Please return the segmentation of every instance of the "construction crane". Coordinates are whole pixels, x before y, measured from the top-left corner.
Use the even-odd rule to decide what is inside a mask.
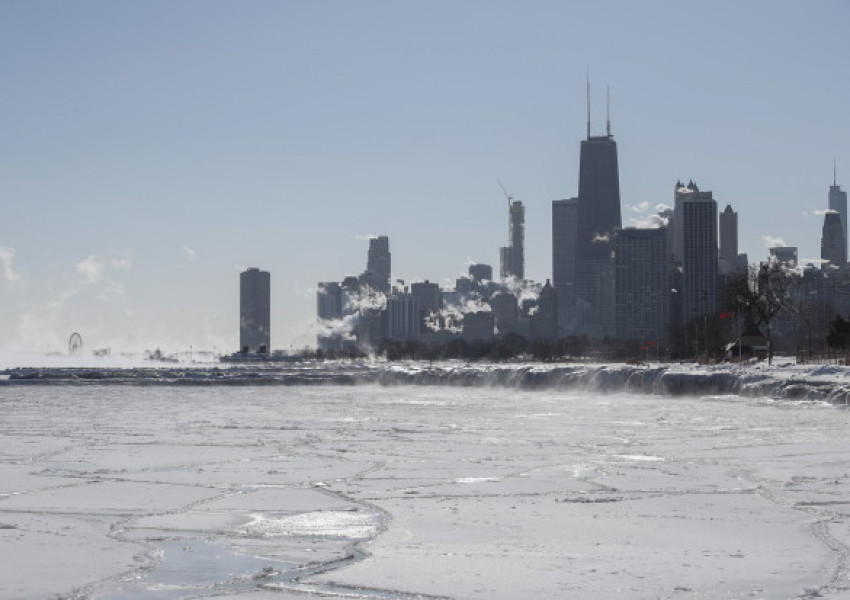
[[[497,180],[503,192],[507,198],[509,207],[510,209],[511,204],[513,200],[513,195],[509,193],[503,184],[501,180]]]

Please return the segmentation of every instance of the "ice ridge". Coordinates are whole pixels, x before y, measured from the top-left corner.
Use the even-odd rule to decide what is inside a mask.
[[[739,366],[733,365],[704,366],[671,364],[640,365],[587,363],[561,364],[509,364],[444,362],[438,363],[335,362],[327,361],[279,365],[218,367],[196,366],[185,368],[86,369],[66,368],[47,369],[21,368],[0,371],[0,385],[187,385],[194,386],[217,385],[250,386],[275,385],[340,385],[377,384],[385,386],[406,385],[489,386],[531,390],[584,391],[598,393],[635,393],[673,396],[692,395],[733,395],[798,400],[814,400],[846,405],[850,399],[850,367],[809,367],[789,366],[769,368],[758,365]]]

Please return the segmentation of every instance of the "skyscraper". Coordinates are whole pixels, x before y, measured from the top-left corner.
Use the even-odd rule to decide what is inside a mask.
[[[532,329],[533,337],[537,339],[554,339],[558,337],[558,309],[555,289],[547,278],[545,284],[540,293],[538,300],[537,310],[532,317]]]
[[[614,237],[615,291],[615,331],[618,338],[647,342],[662,337],[668,324],[669,286],[669,260],[667,235],[664,228],[650,229],[625,228],[616,233]]]
[[[386,295],[390,293],[391,261],[391,254],[389,248],[389,241],[388,236],[377,236],[369,240],[369,245],[366,271],[361,276],[361,282]]]
[[[843,269],[846,265],[846,256],[845,251],[847,239],[841,221],[841,217],[840,213],[833,211],[827,211],[824,218],[824,222],[822,230],[821,249],[821,259],[828,262],[825,267],[829,266]]]
[[[772,260],[777,263],[781,264],[793,269],[797,267],[798,259],[798,248],[790,246],[778,246],[769,248],[769,253]]]
[[[552,281],[556,294],[558,307],[559,329],[565,329],[571,320],[571,308],[574,302],[575,264],[575,258],[577,223],[578,198],[571,198],[552,201],[552,258],[553,274]]]
[[[719,259],[719,271],[721,275],[727,275],[738,270],[738,214],[732,210],[731,205],[727,204],[726,209],[719,215],[719,234],[720,238]]]
[[[269,354],[270,342],[270,273],[256,268],[249,268],[240,274],[240,346],[242,354]]]
[[[610,333],[613,328],[613,316],[606,306],[613,310],[612,297],[613,293],[611,271],[612,236],[621,226],[621,217],[617,149],[611,130],[609,117],[605,136],[591,136],[589,101],[588,93],[587,139],[581,142],[579,177],[579,190],[576,217],[575,267],[574,278],[575,298],[597,312],[594,321],[600,325],[602,334]]]
[[[718,226],[717,205],[710,191],[701,192],[694,182],[690,182],[687,188],[677,184],[675,196],[674,223],[674,250],[676,258],[682,269],[681,290],[676,291],[680,295],[682,318],[686,322],[696,317],[716,312],[718,261],[717,230]]]
[[[521,201],[514,201],[509,198],[509,245],[500,249],[500,274],[502,278],[515,277],[520,280],[524,279],[524,218],[525,210]]]
[[[843,232],[844,252],[844,256],[847,257],[848,243],[847,245],[848,227],[847,217],[848,211],[847,193],[841,190],[840,186],[837,185],[835,175],[835,168],[833,185],[829,186],[828,208],[839,213]]]

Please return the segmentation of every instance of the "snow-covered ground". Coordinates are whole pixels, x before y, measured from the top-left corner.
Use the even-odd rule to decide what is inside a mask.
[[[333,367],[350,379],[315,385],[248,385],[236,369],[232,386],[197,382],[228,380],[227,373],[198,377],[132,378],[33,379],[0,381],[0,594],[2,598],[108,598],[127,599],[210,597],[256,600],[314,597],[363,598],[850,598],[850,413],[842,404],[794,399],[795,393],[759,395],[758,390],[843,388],[848,369],[828,367],[750,367],[735,381],[784,382],[777,387],[743,388],[744,394],[698,394],[684,384],[647,388],[639,382],[664,380],[658,366],[638,372],[592,365],[579,379],[554,367],[386,366]],[[735,366],[710,371],[679,366],[673,375],[715,377],[728,383]],[[255,374],[262,384],[284,381]],[[453,385],[409,385],[440,380]]]

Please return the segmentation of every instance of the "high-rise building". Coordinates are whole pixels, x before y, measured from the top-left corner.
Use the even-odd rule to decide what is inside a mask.
[[[798,248],[790,246],[777,246],[769,249],[769,253],[772,261],[793,269],[797,267],[798,259]]]
[[[553,273],[552,282],[555,289],[558,306],[559,329],[565,330],[571,320],[571,309],[574,303],[575,262],[578,198],[571,198],[552,201],[552,261]]]
[[[317,336],[317,347],[324,351],[341,349],[343,342],[343,332],[337,329],[334,325],[339,325],[343,315],[343,289],[339,282],[319,282],[317,293],[317,315],[320,327]]]
[[[334,320],[342,318],[343,302],[342,286],[337,282],[321,282],[318,284],[317,297],[317,315],[319,319],[326,320]]]
[[[520,280],[524,279],[524,232],[525,210],[521,201],[509,200],[509,245],[500,249],[500,274],[503,279],[513,277]]]
[[[846,265],[846,257],[845,250],[847,238],[842,225],[840,213],[833,211],[828,211],[825,215],[822,231],[821,246],[821,259],[829,262],[823,266],[843,269]]]
[[[243,354],[268,354],[270,350],[270,273],[256,268],[249,268],[240,274],[240,349]]]
[[[361,276],[361,282],[385,294],[390,293],[391,261],[391,254],[389,248],[389,241],[388,236],[377,236],[369,240],[369,245],[366,271]]]
[[[422,331],[420,308],[416,298],[405,290],[393,294],[387,300],[387,337],[393,341],[406,341],[417,339]]]
[[[618,338],[645,342],[661,338],[668,324],[669,292],[669,260],[667,234],[664,228],[650,229],[625,228],[616,233],[614,239],[615,288],[614,296],[615,312],[615,331]]]
[[[576,224],[574,294],[577,305],[585,306],[584,314],[579,317],[584,324],[593,323],[598,331],[591,332],[596,335],[613,334],[613,279],[611,271],[612,236],[621,226],[621,215],[617,148],[611,130],[609,118],[605,136],[591,136],[589,101],[588,92],[588,108],[587,139],[581,142],[579,174],[579,185]]]
[[[834,171],[834,183],[829,187],[828,208],[839,213],[844,237],[844,256],[847,257],[848,243],[847,245],[848,225],[847,219],[848,209],[847,193],[841,190],[840,186],[837,185]]]
[[[719,216],[719,271],[721,275],[727,275],[738,270],[738,214],[732,209],[731,205],[727,204],[726,208]]]
[[[469,265],[468,272],[471,279],[477,283],[480,283],[484,281],[493,281],[493,270],[490,265],[477,263]]]
[[[517,300],[514,294],[502,291],[495,294],[490,298],[488,302],[491,307],[495,326],[499,334],[503,335],[509,333],[515,332],[516,330],[518,315],[518,309]]]
[[[537,339],[553,339],[558,337],[558,309],[555,289],[547,279],[538,297],[537,309],[533,316],[532,327],[533,337]]]
[[[674,242],[676,258],[682,269],[681,287],[680,294],[682,317],[685,322],[702,315],[715,313],[716,307],[718,272],[718,257],[717,230],[718,226],[717,205],[710,191],[701,192],[692,181],[687,187],[677,186],[675,197],[675,238]]]

